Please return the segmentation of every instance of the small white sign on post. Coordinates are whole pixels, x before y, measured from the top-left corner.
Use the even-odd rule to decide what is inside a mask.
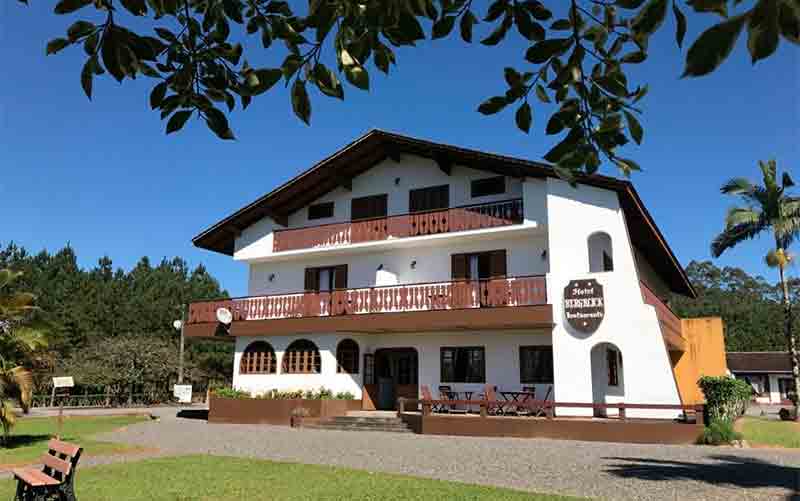
[[[52,377],[53,383],[53,388],[69,388],[74,387],[74,379],[70,376],[65,377]]]
[[[192,399],[192,385],[180,385],[176,384],[173,388],[173,393],[178,402],[183,403],[191,403]]]

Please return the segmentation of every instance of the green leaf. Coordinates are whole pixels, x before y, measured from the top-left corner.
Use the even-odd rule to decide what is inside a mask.
[[[47,43],[46,52],[47,55],[54,54],[60,51],[71,43],[68,40],[63,38],[57,38],[51,40]]]
[[[616,0],[613,4],[622,8],[631,10],[638,9],[644,2],[644,0]]]
[[[710,28],[701,34],[688,50],[685,67],[682,77],[689,76],[693,77],[706,75],[714,71],[730,54],[743,27],[746,17],[738,16]]]
[[[545,29],[540,25],[532,20],[528,11],[521,2],[514,5],[514,19],[519,33],[528,40],[539,41],[543,40],[545,37]]]
[[[640,123],[633,114],[627,111],[623,111],[625,116],[628,124],[628,128],[630,132],[632,137],[637,144],[641,144],[643,137],[643,130]]]
[[[715,12],[723,17],[727,17],[727,0],[687,0],[687,4],[691,5],[695,12]],[[735,3],[739,3],[739,0]]]
[[[779,23],[782,35],[791,42],[796,44],[800,44],[800,2],[795,1],[793,5],[788,2],[781,3],[779,14]]]
[[[649,0],[646,4],[634,19],[631,26],[632,31],[638,34],[648,36],[656,31],[662,24],[666,16],[667,8],[668,4],[667,0]]]
[[[96,27],[93,23],[85,21],[79,20],[74,23],[68,28],[67,33],[68,39],[72,42],[76,41],[82,37],[90,34],[94,31]]]
[[[321,92],[329,96],[343,99],[344,95],[343,88],[338,78],[334,72],[321,63],[318,63],[314,69],[314,75],[317,85]]]
[[[613,161],[622,171],[625,176],[629,177],[632,171],[641,171],[640,166],[634,161],[629,159],[618,157],[614,157]]]
[[[349,82],[358,88],[364,90],[369,90],[369,76],[367,70],[360,66],[356,65],[344,67],[344,72],[346,77]]]
[[[91,100],[92,94],[92,87],[94,72],[94,65],[96,62],[94,57],[87,60],[82,69],[81,74],[81,85],[88,99]]]
[[[147,8],[145,0],[119,0],[125,8],[127,10],[132,14],[136,16],[144,16],[147,12]]]
[[[545,154],[544,159],[552,163],[557,163],[570,153],[576,150],[581,136],[580,127],[575,127],[570,130],[566,137]],[[558,115],[556,113],[551,119],[555,117]]]
[[[508,101],[504,96],[495,96],[488,99],[479,105],[477,111],[485,115],[489,115],[497,113],[510,103]]]
[[[777,48],[779,41],[779,22],[778,17],[779,13],[777,1],[771,0],[759,0],[754,9],[752,10],[748,26],[748,47],[752,60],[753,64],[759,60],[769,57]]]
[[[559,19],[551,24],[550,29],[559,31],[570,30],[572,29],[572,23],[567,19]]]
[[[124,47],[120,47],[116,34],[114,29],[109,29],[105,34],[102,41],[101,52],[103,63],[109,73],[120,83],[125,76],[125,70],[120,61],[120,50],[124,50]]]
[[[472,43],[472,37],[473,25],[477,24],[478,20],[471,11],[467,10],[462,16],[460,22],[460,33],[463,40],[468,43]]]
[[[517,87],[523,85],[522,75],[513,68],[507,66],[504,70],[504,76],[505,80],[509,87]]]
[[[165,96],[168,86],[167,82],[162,82],[154,86],[150,94],[150,103],[151,109],[155,109],[159,107]]]
[[[57,14],[65,14],[74,12],[92,3],[93,0],[61,0],[55,5],[54,12]]]
[[[647,53],[641,51],[637,51],[625,55],[621,58],[621,62],[626,63],[637,64],[645,61],[647,57]]]
[[[192,114],[192,111],[188,110],[182,110],[174,113],[171,117],[167,124],[166,129],[166,134],[170,134],[179,130],[182,129],[185,124],[189,118]]]
[[[565,51],[572,45],[573,41],[571,38],[552,38],[538,42],[532,46],[526,51],[525,58],[530,62],[536,64],[540,64],[545,62],[554,56]]]
[[[538,99],[544,103],[549,103],[552,101],[551,100],[543,86],[541,84],[537,84],[535,88],[535,92]]]
[[[252,82],[256,85],[249,87],[249,93],[252,95],[258,95],[264,93],[276,84],[281,78],[283,74],[282,70],[275,68],[271,69],[267,68],[255,70],[251,73],[256,80],[250,80],[247,82]]]
[[[532,120],[532,114],[530,105],[525,101],[518,109],[515,115],[516,124],[518,128],[526,133],[529,133]]]
[[[481,39],[481,44],[489,46],[493,46],[497,44],[504,39],[509,29],[513,25],[513,21],[511,16],[507,15],[499,26],[488,36],[482,40]]]
[[[437,39],[445,37],[451,32],[454,26],[456,18],[455,16],[445,16],[440,19],[433,25],[432,32],[432,39]]]
[[[550,118],[546,126],[546,135],[552,135],[557,134],[563,130],[565,126],[563,122],[559,113],[554,113]]]
[[[96,31],[85,39],[83,47],[86,54],[90,56],[95,54],[99,40],[99,33],[100,32]]]
[[[229,140],[235,139],[235,136],[229,126],[227,118],[223,112],[216,108],[212,107],[204,111],[206,114],[206,123],[209,129],[213,131],[220,139]]]
[[[310,126],[311,105],[309,97],[306,90],[305,82],[298,78],[294,82],[291,93],[291,100],[294,113],[305,123]]]
[[[685,37],[686,32],[687,28],[687,23],[686,18],[682,11],[678,8],[675,0],[673,0],[673,12],[675,17],[676,23],[676,40],[679,47],[682,48],[682,44]]]
[[[243,22],[242,10],[243,6],[238,0],[223,0],[223,9],[226,16],[230,19],[239,24],[242,24]]]
[[[171,43],[174,43],[178,41],[177,37],[168,29],[161,27],[155,27],[154,30],[158,36],[167,41]]]

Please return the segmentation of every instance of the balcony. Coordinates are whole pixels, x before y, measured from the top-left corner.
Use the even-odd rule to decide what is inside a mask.
[[[312,332],[338,330],[364,332],[415,330],[445,330],[451,328],[480,328],[484,319],[470,313],[491,312],[491,326],[499,328],[514,326],[553,325],[550,307],[526,319],[519,325],[521,313],[509,316],[510,310],[547,305],[546,281],[544,276],[528,276],[497,279],[398,285],[317,292],[259,296],[194,303],[190,305],[187,326],[191,331],[190,336],[208,336],[217,326],[216,312],[220,307],[230,310],[233,316],[233,327],[242,335]],[[244,325],[259,326],[255,329],[241,329]],[[428,312],[422,318],[414,312]],[[361,315],[369,315],[368,321]],[[328,321],[320,323],[326,316]],[[445,314],[437,316],[432,312]],[[336,323],[337,319],[346,321]]]
[[[294,229],[276,230],[274,234],[273,252],[278,252],[325,247],[333,247],[366,242],[449,233],[521,224],[523,220],[523,203],[521,198],[498,202],[458,207],[449,209],[393,216],[357,221],[331,224]]]
[[[681,319],[672,311],[670,307],[655,294],[644,282],[640,282],[644,302],[654,307],[662,331],[662,335],[670,347],[680,351],[684,351],[686,346],[686,342],[683,336]]]

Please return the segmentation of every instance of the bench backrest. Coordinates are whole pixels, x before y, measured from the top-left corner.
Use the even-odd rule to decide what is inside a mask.
[[[81,447],[75,444],[55,439],[51,439],[48,443],[48,452],[42,456],[41,461],[44,466],[43,471],[53,477],[64,482],[68,482],[71,478],[74,472],[82,451]]]

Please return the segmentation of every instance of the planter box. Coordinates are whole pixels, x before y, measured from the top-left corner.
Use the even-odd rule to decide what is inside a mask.
[[[361,400],[318,400],[296,399],[237,399],[216,397],[212,395],[209,402],[209,413],[208,422],[216,423],[290,425],[291,410],[300,407],[308,409],[310,415],[304,419],[309,421],[338,416],[344,416],[349,410],[361,410]]]

